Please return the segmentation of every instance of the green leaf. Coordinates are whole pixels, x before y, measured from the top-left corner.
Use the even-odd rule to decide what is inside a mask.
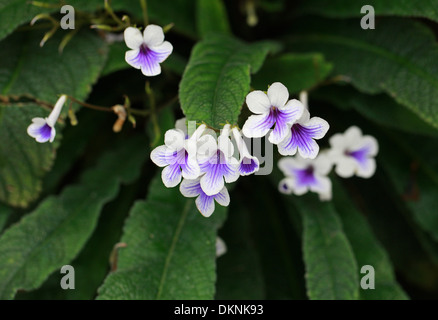
[[[0,51],[0,95],[6,96],[11,95],[28,95],[53,104],[61,93],[72,95],[79,99],[84,99],[91,90],[92,86],[97,79],[104,66],[107,56],[107,45],[94,32],[84,31],[78,33],[60,55],[58,47],[62,34],[57,34],[40,49],[39,44],[41,33],[34,31],[14,34],[1,42],[2,46],[8,49]]]
[[[21,107],[13,106],[0,106],[1,117],[0,118],[0,135],[2,139],[0,146],[0,199],[13,206],[25,207],[30,201],[34,200],[41,190],[41,180],[45,173],[52,165],[54,158],[54,151],[57,143],[54,145],[49,143],[43,144],[36,143],[35,140],[28,136],[26,130],[27,126],[31,123],[31,118],[40,116],[45,117],[48,112],[36,105],[26,105]]]
[[[252,234],[251,222],[252,214],[244,203],[238,197],[231,203],[228,218],[224,226],[220,231],[220,236],[224,241],[228,251],[222,256],[218,258],[217,267],[217,289],[215,299],[222,300],[260,300],[266,297],[260,258],[256,250],[254,241],[251,236]]]
[[[146,201],[137,202],[132,209],[124,228],[124,234],[121,241],[128,245],[119,251],[118,269],[109,275],[100,289],[98,299],[125,299],[129,300],[146,299],[214,299],[216,277],[215,246],[217,231],[225,219],[226,213],[226,208],[217,205],[214,214],[208,218],[203,217],[196,208],[194,199],[184,198],[180,193],[178,188],[166,188],[163,184],[159,174],[149,187],[149,194]]]
[[[12,213],[12,208],[9,207],[1,203],[0,204],[0,235],[7,222],[9,217]]]
[[[384,169],[404,206],[408,208],[416,222],[425,231],[436,241],[438,241],[438,214],[436,210],[438,203],[436,192],[438,184],[438,163],[433,152],[436,148],[437,143],[437,139],[420,139],[412,137],[403,136],[399,137],[392,135],[392,139],[388,140],[383,138],[379,139],[380,151],[379,161]]]
[[[254,242],[255,249],[259,256],[263,275],[265,292],[265,299],[284,300],[302,300],[306,298],[304,278],[304,267],[302,259],[301,242],[301,234],[296,231],[288,219],[291,205],[287,203],[283,205],[282,200],[282,195],[266,181],[266,177],[258,176],[251,176],[239,182],[238,196],[250,212],[251,231],[251,235]],[[233,213],[228,214],[231,217]]]
[[[306,280],[307,292],[310,299],[317,300],[345,300],[358,299],[359,293],[358,267],[349,242],[343,231],[341,222],[334,207],[331,203],[321,202],[309,196],[304,196],[293,200],[301,214],[303,222],[303,248],[304,260],[306,268]]]
[[[419,17],[428,18],[435,21],[438,21],[438,12],[436,9],[438,6],[438,0],[432,0],[427,1],[421,0],[369,0],[365,2],[346,0],[333,0],[329,1],[321,0],[308,0],[302,2],[298,10],[301,13],[316,14],[329,17],[337,18],[356,17],[360,17],[365,15],[365,13],[361,13],[362,6],[367,5],[373,6],[376,15],[381,16],[394,16]],[[359,26],[360,20],[356,20],[357,26]]]
[[[203,38],[211,33],[230,34],[230,28],[227,15],[226,8],[222,0],[197,0],[197,9],[196,13],[198,34]]]
[[[1,42],[5,49],[0,51],[0,95],[6,96],[6,100],[12,96],[21,96],[32,97],[53,104],[58,98],[59,94],[64,93],[72,95],[79,99],[84,99],[90,91],[92,85],[97,79],[106,59],[106,47],[102,40],[92,33],[88,32],[81,32],[71,40],[70,46],[65,48],[63,54],[58,54],[57,47],[60,37],[56,36],[41,49],[38,44],[39,32],[14,34]],[[51,168],[60,137],[59,132],[59,126],[57,126],[58,135],[54,144],[40,144],[26,134],[26,129],[31,123],[31,119],[35,117],[47,117],[49,112],[34,104],[19,104],[11,103],[6,105],[0,104],[0,110],[3,114],[0,120],[0,132],[5,140],[0,146],[0,200],[4,201],[11,205],[24,207],[37,197],[41,189],[41,179],[47,171]],[[67,112],[66,106],[63,114]]]
[[[232,124],[236,123],[239,113],[250,88],[250,73],[254,73],[259,70],[267,54],[274,47],[272,43],[262,42],[251,44],[247,44],[229,37],[216,35],[212,35],[198,43],[194,48],[180,84],[179,94],[182,109],[189,121],[204,122],[212,127],[219,128],[224,124],[228,122]]]
[[[404,131],[409,133],[420,134],[431,136],[438,136],[438,130],[422,120],[414,113],[410,110],[400,105],[391,98],[385,94],[371,95],[363,94],[349,86],[325,86],[312,93],[312,98],[327,101],[345,110],[353,109],[366,118],[380,125]]]
[[[0,40],[4,38],[13,31],[16,27],[25,22],[29,21],[38,14],[43,13],[47,13],[53,11],[53,9],[44,8],[33,6],[31,3],[20,0],[0,0]]]
[[[113,199],[117,194],[121,183],[128,183],[138,177],[140,167],[145,159],[144,141],[139,139],[131,139],[119,148],[103,157],[96,167],[84,173],[79,184],[65,188],[59,196],[51,196],[44,200],[36,209],[6,231],[0,238],[0,254],[2,258],[0,262],[0,298],[7,299],[13,298],[18,289],[30,290],[39,287],[52,272],[59,269],[62,265],[67,264],[77,255],[92,233],[94,229],[103,205]]]
[[[331,71],[333,66],[324,59],[323,55],[316,53],[296,54],[289,53],[269,59],[268,58],[258,73],[253,77],[251,85],[256,89],[263,90],[267,90],[267,85],[278,81],[282,83],[287,87],[290,94],[297,93],[303,90],[308,90],[310,89],[325,79]]]
[[[358,264],[360,268],[365,265],[370,265],[374,267],[375,271],[375,289],[360,290],[360,295],[361,299],[374,300],[399,300],[408,298],[400,286],[396,281],[392,265],[386,252],[373,233],[367,221],[361,213],[357,210],[344,189],[337,180],[333,180],[333,201],[337,211],[342,221],[344,231],[351,245]]]
[[[365,93],[375,94],[385,92],[395,99],[398,103],[408,108],[415,113],[424,121],[438,128],[438,65],[432,61],[438,61],[438,47],[433,32],[423,25],[417,22],[398,19],[383,19],[379,22],[378,31],[365,31],[358,27],[357,21],[327,21],[315,19],[306,21],[302,31],[296,30],[298,35],[292,39],[291,46],[296,50],[313,50],[323,53],[327,60],[334,63],[334,73],[349,77],[354,86]]]

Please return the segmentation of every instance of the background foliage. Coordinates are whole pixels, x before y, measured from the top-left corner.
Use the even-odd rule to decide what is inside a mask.
[[[79,123],[72,127],[65,113],[54,144],[38,144],[25,133],[33,117],[48,115],[47,104],[53,104],[61,92],[96,105],[122,104],[127,94],[134,108],[150,110],[150,101],[144,92],[145,76],[124,62],[125,43],[105,41],[104,32],[88,28],[96,16],[110,21],[103,9],[104,1],[70,0],[76,11],[76,32],[61,54],[57,48],[69,31],[59,29],[42,48],[38,44],[50,27],[45,21],[30,27],[29,22],[36,14],[47,13],[60,20],[59,7],[36,7],[25,1],[0,0],[0,262],[0,299],[400,299],[438,299],[438,162],[435,149],[438,144],[438,89],[437,0],[370,0],[376,11],[376,30],[360,29],[362,1],[210,0],[148,0],[150,22],[161,25],[175,23],[165,37],[174,45],[174,52],[164,64],[162,75],[149,79],[158,107],[148,119],[137,117],[135,129],[128,121],[120,134],[111,131],[116,115],[85,109],[73,103]],[[379,140],[378,172],[369,180],[357,178],[345,180],[334,177],[334,200],[323,204],[313,194],[300,197],[280,195],[276,188],[281,177],[275,165],[271,176],[253,176],[238,180],[231,192],[231,204],[228,208],[218,207],[208,220],[199,214],[192,199],[185,199],[177,189],[166,189],[160,181],[160,171],[148,158],[151,148],[162,143],[163,135],[183,115],[217,128],[226,122],[242,125],[249,113],[243,101],[250,89],[264,90],[274,81],[283,82],[295,98],[301,90],[309,91],[311,113],[327,119],[331,126],[328,136],[356,124]],[[111,1],[116,15],[128,14],[134,24],[143,25],[139,0]],[[62,290],[59,285],[61,265],[72,264],[76,271],[76,290]],[[371,264],[376,270],[376,290],[360,289],[360,267]],[[219,259],[214,255],[217,234],[224,239],[229,251]],[[128,246],[118,249],[117,269],[108,263],[115,244],[121,242]],[[254,6],[259,24],[250,27],[247,22],[248,7]],[[58,1],[41,1],[57,5]]]

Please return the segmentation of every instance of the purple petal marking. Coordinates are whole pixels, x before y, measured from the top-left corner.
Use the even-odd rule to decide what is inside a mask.
[[[166,179],[168,185],[173,185],[178,179],[179,181],[181,176],[181,172],[180,165],[177,163],[174,163],[165,168],[169,168],[165,175],[164,179]]]
[[[309,127],[303,126],[297,123],[291,127],[291,134],[290,139],[286,145],[285,144],[285,149],[293,149],[297,147],[304,151],[307,153],[311,153],[312,149],[312,140],[315,135],[321,130],[320,126]]]
[[[301,185],[302,186],[308,186],[308,187],[317,185],[318,183],[316,178],[314,174],[314,170],[313,166],[310,166],[304,169],[298,169],[294,170],[295,175],[297,184]]]
[[[366,146],[362,148],[354,151],[346,151],[345,154],[354,158],[361,166],[365,166],[367,162],[369,152],[369,148],[370,147]]]
[[[194,196],[196,196],[205,193],[202,190],[202,189],[199,182],[198,183],[189,185],[187,185],[184,187],[188,192],[186,193],[189,193],[193,195]]]
[[[207,186],[208,190],[216,190],[219,184],[222,184],[221,179],[223,182],[224,176],[229,176],[235,174],[235,169],[230,166],[227,162],[225,156],[221,150],[217,150],[217,153],[208,160],[200,164],[201,172],[205,172],[205,177],[208,182]]]
[[[207,195],[203,192],[202,191],[197,199],[197,206],[199,210],[203,215],[207,215],[207,216],[211,215],[213,209],[214,212],[214,197],[216,196],[209,196]]]
[[[243,158],[239,166],[239,173],[245,175],[251,174],[251,173],[255,172],[258,166],[257,162],[253,159],[244,157],[246,158]]]
[[[51,136],[52,129],[47,123],[38,130],[38,134],[45,140],[49,140]]]
[[[296,110],[291,111],[289,110],[281,110],[275,107],[271,107],[270,114],[269,116],[272,117],[274,123],[275,121],[275,126],[273,132],[274,137],[275,135],[275,140],[278,142],[283,139],[286,134],[288,126],[287,124],[295,118]]]
[[[130,62],[136,65],[138,65],[145,69],[150,71],[154,70],[154,66],[155,66],[161,62],[166,56],[167,58],[167,53],[161,53],[154,51],[149,48],[144,44],[140,47],[139,53],[134,57],[130,60]]]

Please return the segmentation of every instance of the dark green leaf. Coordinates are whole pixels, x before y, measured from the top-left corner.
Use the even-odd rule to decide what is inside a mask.
[[[433,62],[438,60],[438,46],[432,31],[420,23],[398,19],[383,19],[379,22],[378,29],[369,31],[360,29],[357,21],[328,21],[316,19],[308,21],[302,26],[303,32],[297,31],[298,36],[294,37],[292,43],[294,50],[312,50],[323,53],[327,60],[334,63],[334,73],[349,77],[353,85],[363,92],[374,94],[382,92],[386,92],[398,102],[418,115],[421,119],[435,127],[438,127],[438,65]]]
[[[203,38],[209,34],[212,33],[230,34],[230,27],[228,21],[226,9],[224,4],[222,0],[197,0],[197,10],[196,14],[197,18],[197,24],[198,34]]]
[[[217,267],[217,286],[216,299],[223,300],[235,299],[238,300],[265,299],[265,291],[260,258],[255,246],[254,240],[252,239],[251,214],[246,205],[237,199],[231,203],[229,211],[229,216],[224,226],[220,231],[220,235],[227,247],[227,252],[222,256],[218,258]]]
[[[367,5],[373,6],[376,15],[385,16],[392,16],[421,17],[428,18],[435,21],[438,21],[438,12],[436,9],[438,6],[438,0],[432,0],[427,1],[421,0],[369,0],[365,2],[348,0],[333,0],[329,1],[321,0],[309,0],[301,2],[302,4],[298,11],[305,13],[308,13],[337,18],[356,17],[360,17],[365,15],[365,13],[361,13],[362,6]],[[357,26],[361,20],[357,19]]]
[[[254,73],[259,70],[267,54],[273,47],[272,43],[263,42],[251,44],[247,44],[229,37],[212,35],[197,44],[194,48],[180,84],[180,95],[181,107],[188,120],[204,122],[213,127],[218,128],[228,122],[232,124],[236,123],[239,113],[250,88],[250,73]]]
[[[309,196],[304,196],[293,200],[301,214],[303,222],[303,246],[304,258],[306,269],[306,280],[307,292],[310,299],[325,300],[345,300],[358,299],[359,295],[359,290],[358,267],[352,249],[348,240],[342,229],[342,225],[336,211],[331,203],[321,202]]]
[[[310,89],[325,79],[332,69],[332,65],[324,60],[322,55],[317,53],[297,54],[288,53],[271,59],[268,58],[261,69],[253,78],[251,84],[256,89],[263,90],[267,90],[267,85],[278,81],[282,83],[287,87],[290,94],[297,93],[302,90],[306,90]]]
[[[396,281],[392,265],[386,252],[374,235],[367,221],[355,207],[342,187],[338,180],[333,180],[333,200],[337,211],[342,220],[343,228],[349,240],[354,252],[360,270],[363,265],[371,265],[375,271],[375,289],[360,289],[360,295],[361,299],[379,300],[394,300],[407,299],[406,295]]]
[[[213,299],[215,293],[216,269],[215,246],[217,230],[224,221],[226,214],[226,208],[217,205],[214,214],[209,218],[203,217],[196,208],[194,199],[186,198],[181,195],[178,188],[166,188],[158,175],[149,188],[149,194],[146,201],[137,202],[132,209],[124,228],[124,234],[121,241],[128,245],[119,251],[118,266],[117,271],[110,274],[99,291],[98,299],[173,299]]]
[[[38,32],[15,34],[2,41],[5,49],[0,52],[0,95],[9,96],[29,96],[52,104],[58,99],[58,95],[64,93],[72,95],[79,99],[84,99],[91,90],[91,86],[96,80],[105,62],[106,56],[106,48],[103,42],[94,34],[87,32],[81,32],[71,41],[70,46],[65,48],[63,54],[58,53],[57,48],[60,38],[56,37],[41,49],[38,44]],[[35,117],[47,117],[50,111],[33,104],[27,104],[20,108],[18,104],[0,105],[3,114],[0,126],[0,132],[5,141],[0,146],[0,200],[5,201],[14,206],[26,206],[39,195],[41,187],[41,177],[51,168],[60,137],[59,132],[54,144],[40,144],[26,134],[26,129],[31,123],[31,119]],[[64,107],[65,114],[68,107]]]
[[[79,185],[66,187],[59,196],[51,196],[46,199],[32,212],[10,228],[0,237],[0,254],[2,258],[0,262],[0,297],[4,299],[12,299],[18,289],[30,290],[39,287],[48,276],[63,265],[69,263],[78,253],[93,232],[103,205],[115,197],[122,182],[129,182],[135,179],[139,173],[139,169],[147,154],[144,148],[144,140],[132,139],[130,141],[101,159],[97,166],[84,174]]]
[[[363,94],[353,88],[345,86],[328,86],[320,88],[310,96],[317,99],[327,101],[345,110],[354,109],[368,119],[380,125],[389,127],[415,134],[422,134],[430,136],[438,136],[438,130],[422,120],[414,113],[410,110],[400,105],[388,96],[384,94],[374,95],[369,95]]]

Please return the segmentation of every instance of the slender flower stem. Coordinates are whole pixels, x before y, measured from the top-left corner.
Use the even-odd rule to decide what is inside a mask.
[[[113,19],[118,25],[122,27],[122,26],[125,27],[125,25],[115,14],[110,4],[110,0],[105,0],[105,9],[107,12]]]
[[[145,28],[149,23],[149,22],[147,10],[147,0],[140,0],[140,2],[142,9],[144,24]]]
[[[159,126],[157,117],[156,112],[156,106],[155,97],[153,92],[150,86],[150,82],[146,80],[145,90],[147,95],[149,99],[150,114],[154,132],[155,137],[154,140],[151,145],[153,146],[157,144],[161,136],[161,131]]]
[[[80,101],[76,99],[71,96],[68,96],[68,98],[72,101],[77,103],[84,107],[89,108],[95,110],[109,112],[113,113],[113,111],[111,108],[100,106],[90,104],[83,102]]]

